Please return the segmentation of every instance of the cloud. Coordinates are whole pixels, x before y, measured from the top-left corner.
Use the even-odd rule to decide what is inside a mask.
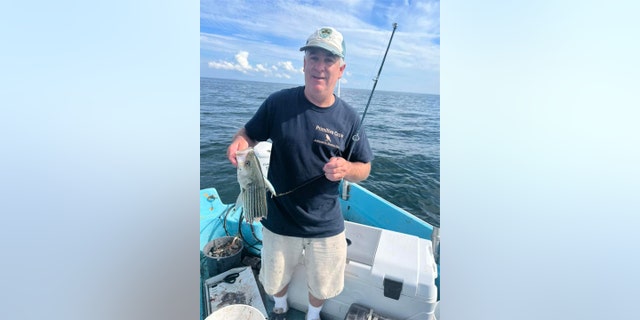
[[[303,72],[303,71],[302,67],[298,69],[296,69],[293,65],[291,61],[287,61],[283,62],[278,62],[278,66],[282,67],[283,68],[287,71],[294,73],[298,73],[302,74]]]
[[[257,70],[255,71],[266,73],[270,72],[271,70],[266,68],[261,64],[257,64],[255,68]]]
[[[249,53],[245,51],[242,51],[237,54],[236,54],[235,58],[242,71],[245,70],[254,70],[251,66],[248,61],[248,57]]]
[[[271,77],[289,79],[294,75],[299,74],[303,74],[303,70],[302,67],[296,69],[291,61],[282,61],[278,62],[274,65],[270,65],[266,63],[260,63],[255,65],[254,68],[249,61],[249,51],[240,51],[234,56],[235,60],[233,62],[222,60],[208,62],[208,67],[213,69],[230,70],[234,70],[246,74],[254,73],[257,74],[261,74],[266,77]]]
[[[208,65],[211,68],[216,69],[231,70],[235,69],[235,67],[232,63],[224,61],[220,61],[222,62],[209,62]]]
[[[347,0],[338,7],[332,2],[323,2],[291,0],[281,0],[274,2],[219,1],[203,0],[201,4],[201,74],[207,76],[220,76],[243,79],[261,76],[272,79],[275,83],[279,79],[290,79],[302,80],[302,57],[299,50],[310,33],[318,27],[327,25],[335,27],[343,33],[347,46],[347,71],[343,76],[349,80],[349,87],[369,89],[379,67],[390,37],[392,23],[397,22],[398,26],[387,58],[379,88],[383,90],[439,93],[440,53],[440,0],[394,0],[390,1],[374,0]],[[227,70],[222,73],[215,70]],[[388,78],[395,81],[383,81]]]
[[[255,70],[251,66],[248,61],[248,57],[249,53],[245,51],[242,51],[235,55],[235,63],[230,62],[221,60],[208,62],[209,68],[227,70],[236,70],[241,72],[245,74],[249,71]]]

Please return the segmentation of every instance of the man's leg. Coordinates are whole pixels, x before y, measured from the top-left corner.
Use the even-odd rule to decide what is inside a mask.
[[[283,314],[287,312],[288,310],[287,295],[288,285],[286,285],[282,290],[277,293],[273,295],[274,301],[274,313]]]
[[[319,319],[319,313],[323,306],[325,300],[337,296],[343,290],[344,284],[344,272],[346,264],[346,257],[347,247],[345,233],[343,232],[335,236],[324,238],[305,239],[304,243],[305,253],[304,257],[309,290],[309,305],[307,315],[307,320],[312,320]]]
[[[283,319],[288,310],[287,297],[288,283],[290,282],[293,271],[295,267],[299,262],[302,249],[302,239],[278,235],[271,232],[267,229],[263,227],[263,242],[261,268],[259,278],[266,293],[274,298],[274,306],[269,319]]]
[[[306,320],[313,320],[320,319],[320,312],[324,303],[325,300],[316,298],[310,293],[308,295],[309,300],[309,304],[308,309],[306,316]]]

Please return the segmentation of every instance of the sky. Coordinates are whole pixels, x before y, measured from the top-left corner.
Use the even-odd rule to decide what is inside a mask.
[[[303,68],[303,53],[298,50],[316,29],[325,26],[334,27],[343,34],[346,44],[346,69],[340,84],[345,88],[372,89],[393,29],[393,22],[398,24],[375,90],[440,94],[440,10],[439,1],[407,1],[390,0],[378,1],[362,0],[340,1],[293,1],[289,0],[271,1],[236,1],[202,0],[200,10],[200,75],[206,77],[285,83],[300,85],[304,84]]]

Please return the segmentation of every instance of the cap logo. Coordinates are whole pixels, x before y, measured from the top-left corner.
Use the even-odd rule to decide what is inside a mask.
[[[299,51],[305,51],[312,47],[320,48],[328,51],[334,55],[341,56],[339,57],[344,58],[345,53],[345,49],[344,40],[342,34],[333,28],[331,27],[323,27],[318,29],[307,38],[305,46],[301,47]]]
[[[332,30],[328,28],[322,28],[320,31],[320,35],[322,38],[326,38],[330,36],[332,32]]]

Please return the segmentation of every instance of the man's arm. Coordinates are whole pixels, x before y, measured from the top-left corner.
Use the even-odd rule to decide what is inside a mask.
[[[325,165],[323,169],[326,178],[331,181],[337,181],[344,179],[353,182],[358,182],[364,180],[369,176],[371,168],[371,163],[354,162],[350,162],[340,157],[333,157]]]

